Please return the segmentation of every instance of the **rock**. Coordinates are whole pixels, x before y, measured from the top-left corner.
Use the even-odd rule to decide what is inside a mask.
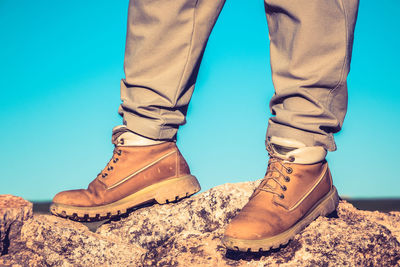
[[[393,212],[389,214],[377,212],[359,211],[346,201],[341,201],[336,214],[328,218],[319,218],[297,236],[286,246],[279,250],[263,253],[240,253],[226,250],[220,242],[226,224],[247,201],[247,199],[255,187],[257,183],[239,183],[219,186],[192,198],[175,204],[142,209],[133,213],[127,218],[101,226],[96,232],[102,235],[124,237],[129,243],[138,244],[147,250],[144,266],[156,266],[160,265],[172,266],[249,266],[279,265],[286,266],[323,266],[327,265],[336,266],[346,265],[373,266],[400,265],[400,239],[399,235],[400,225],[400,212]]]
[[[18,239],[23,222],[31,217],[33,213],[33,206],[30,202],[23,199],[23,198],[10,195],[0,195],[0,255],[6,254],[13,251],[13,250],[17,250],[18,245],[14,242],[10,241]]]
[[[147,206],[132,212],[127,216],[110,221],[99,227],[94,234],[87,227],[79,223],[47,215],[36,215],[26,221],[20,231],[19,242],[25,245],[18,250],[0,257],[0,264],[18,264],[22,266],[90,266],[94,265],[109,266],[267,266],[390,266],[400,266],[400,212],[383,213],[356,210],[349,202],[341,201],[336,213],[324,218],[319,218],[298,235],[286,246],[269,252],[257,253],[241,253],[224,249],[220,241],[225,227],[228,222],[247,201],[258,182],[221,185],[191,198],[173,204]]]
[[[145,250],[137,245],[128,243],[115,237],[111,238],[93,233],[85,226],[80,223],[49,215],[36,215],[31,219],[26,221],[21,230],[21,235],[20,240],[26,245],[20,251],[5,258],[9,262],[21,264],[24,266],[42,266],[46,265],[55,266],[93,266],[97,265],[104,266],[137,266],[142,260]],[[34,260],[31,259],[34,255]]]

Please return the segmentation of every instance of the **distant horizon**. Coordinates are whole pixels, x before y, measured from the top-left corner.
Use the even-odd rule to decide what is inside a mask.
[[[370,211],[391,212],[391,211],[400,212],[400,198],[391,199],[385,198],[377,198],[373,199],[363,198],[359,199],[345,198],[341,198],[348,202],[357,208],[357,209]],[[33,203],[33,208],[34,212],[39,213],[43,213],[50,214],[49,207],[52,201],[39,201],[35,202],[30,201]]]
[[[369,200],[367,201],[374,200],[393,200],[397,201],[398,199],[400,202],[400,197],[394,198],[388,197],[390,198],[385,197],[367,198],[368,197],[355,198],[349,197],[339,196],[341,199],[346,200]],[[35,200],[25,199],[28,201],[34,203],[51,203],[52,201],[51,199],[45,200]],[[198,194],[194,195],[195,196]]]

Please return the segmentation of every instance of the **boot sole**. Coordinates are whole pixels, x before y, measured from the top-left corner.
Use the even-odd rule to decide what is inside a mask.
[[[286,245],[294,236],[300,232],[305,228],[313,221],[320,216],[326,216],[335,211],[338,205],[339,201],[339,197],[337,191],[334,186],[329,193],[312,207],[310,210],[303,218],[290,228],[284,232],[272,237],[267,238],[263,239],[251,240],[241,239],[237,239],[225,236],[223,237],[222,242],[228,249],[246,252],[257,252],[268,251],[271,249],[276,249],[283,245]]]
[[[167,180],[151,185],[136,192],[122,199],[112,203],[104,205],[91,207],[86,207],[74,206],[57,203],[52,203],[50,207],[50,212],[53,214],[61,217],[79,221],[95,221],[107,219],[127,213],[128,209],[134,208],[150,202],[156,202],[160,204],[165,204],[177,201],[190,196],[196,193],[201,189],[198,181],[195,176],[189,175],[181,177]]]

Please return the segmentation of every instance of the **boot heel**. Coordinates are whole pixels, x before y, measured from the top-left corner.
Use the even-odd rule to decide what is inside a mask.
[[[164,182],[162,186],[158,188],[154,196],[155,201],[160,204],[164,204],[180,200],[181,199],[187,197],[196,193],[201,189],[198,181],[195,176],[190,175],[186,176],[172,179]]]
[[[326,201],[323,206],[324,207],[320,215],[325,216],[327,216],[336,210],[337,207],[339,202],[339,198],[337,190],[334,186],[333,189],[330,195],[326,200]]]

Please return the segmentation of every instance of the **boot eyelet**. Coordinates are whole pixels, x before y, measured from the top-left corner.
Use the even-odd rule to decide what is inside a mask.
[[[116,157],[113,161],[113,163],[115,163],[120,159],[117,158]]]
[[[290,182],[290,178],[291,177],[287,176],[284,178],[285,182]]]
[[[122,151],[120,150],[118,150],[117,153],[120,157],[122,153]]]
[[[282,199],[284,199],[284,195],[282,193],[279,197]]]
[[[290,167],[289,166],[286,170],[287,173],[290,174],[293,172],[293,169]]]
[[[294,162],[295,161],[295,157],[294,156],[290,156],[289,159],[290,162]]]
[[[121,138],[120,140],[120,144],[123,145],[124,145],[124,138]]]
[[[281,187],[283,191],[286,191],[287,189],[288,188],[284,185]]]

